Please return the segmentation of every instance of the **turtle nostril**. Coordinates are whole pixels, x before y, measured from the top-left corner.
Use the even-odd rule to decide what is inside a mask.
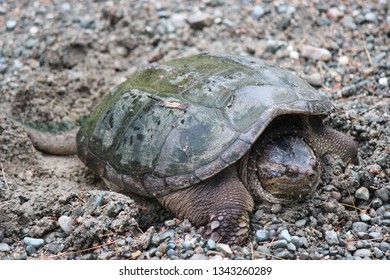
[[[317,161],[313,158],[311,158],[309,163],[312,168],[315,169],[317,168]]]
[[[317,173],[313,170],[306,170],[306,172],[305,172],[308,177],[312,180],[315,178],[316,174]]]

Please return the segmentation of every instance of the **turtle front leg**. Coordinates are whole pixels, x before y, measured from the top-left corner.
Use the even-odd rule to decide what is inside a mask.
[[[357,165],[358,163],[358,144],[354,141],[352,137],[342,133],[329,127],[323,126],[322,121],[314,118],[310,120],[309,139],[319,158],[320,157],[326,154],[334,154],[340,156],[342,160],[348,164],[351,163]]]
[[[239,244],[243,242],[247,236],[249,231],[249,216],[253,209],[253,200],[250,194],[244,185],[237,176],[236,168],[228,168],[215,176],[203,182],[188,188],[177,191],[164,196],[158,199],[163,206],[176,215],[181,218],[187,218],[194,224],[198,226],[202,225],[206,225],[206,237],[214,240],[230,244]]]

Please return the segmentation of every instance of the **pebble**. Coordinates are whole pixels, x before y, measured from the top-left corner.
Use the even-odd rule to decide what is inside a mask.
[[[322,255],[318,252],[317,251],[310,253],[310,258],[313,260],[318,260],[322,259]]]
[[[327,17],[323,17],[323,16],[318,19],[318,24],[321,25],[326,26],[331,24],[331,22]]]
[[[301,238],[297,236],[292,236],[291,241],[291,243],[295,245],[297,249],[298,248],[299,248],[303,246],[303,242]]]
[[[337,246],[336,249],[339,255],[344,256],[346,251],[345,250],[343,247]]]
[[[310,260],[310,254],[308,252],[304,251],[305,252],[301,252],[299,256],[299,259],[304,260]]]
[[[365,78],[371,76],[373,73],[374,75],[374,69],[375,71],[374,67],[367,67],[369,68],[365,68],[363,71],[363,75]]]
[[[379,79],[378,82],[380,85],[388,87],[389,86],[388,79],[387,77],[383,77]]]
[[[33,35],[36,35],[34,34],[38,33],[39,30],[37,26],[33,26],[29,28],[29,33]]]
[[[352,252],[357,250],[357,247],[355,246],[355,242],[348,242],[346,246],[347,251],[348,251]]]
[[[342,97],[349,97],[353,95],[354,95],[357,90],[357,85],[351,85],[343,87],[341,91]]]
[[[296,247],[293,243],[288,243],[287,245],[287,249],[291,251],[296,251],[297,248]]]
[[[336,21],[343,17],[344,16],[344,12],[337,7],[333,7],[331,8],[327,11],[327,15],[331,20]]]
[[[183,248],[188,251],[189,250],[193,249],[192,244],[190,242],[186,241],[182,243]]]
[[[364,15],[365,20],[369,22],[373,22],[376,23],[378,21],[377,16],[377,14],[373,12],[369,12]]]
[[[168,249],[166,253],[168,257],[172,259],[173,258],[178,256],[177,252],[173,249]]]
[[[380,258],[382,258],[384,254],[383,253],[379,248],[374,247],[373,252],[374,250],[375,257],[379,259]]]
[[[165,226],[170,227],[174,227],[176,225],[176,221],[174,220],[168,220],[164,222]]]
[[[370,232],[369,234],[369,238],[373,239],[382,240],[383,240],[383,234],[379,232]]]
[[[342,25],[346,28],[350,28],[349,29],[353,30],[357,29],[358,26],[357,25],[354,21],[353,17],[348,15],[344,16],[344,17],[342,21]]]
[[[281,204],[273,204],[271,207],[271,212],[275,214],[279,213],[282,209],[283,208]]]
[[[283,240],[278,240],[272,243],[271,244],[271,249],[286,248],[288,243],[286,240],[282,239]]]
[[[287,241],[287,242],[291,242],[292,237],[291,236],[288,230],[286,229],[285,229],[281,231],[279,235],[279,239],[283,239]]]
[[[55,244],[53,243],[48,245],[48,250],[55,254],[58,253],[62,252],[64,249],[65,245],[61,243],[59,244]]]
[[[369,200],[369,190],[365,187],[360,187],[360,188],[356,190],[355,195],[356,198],[367,201]]]
[[[270,229],[269,232],[269,239],[272,240],[276,238],[277,231],[273,229]],[[273,221],[274,223],[277,221]]]
[[[265,241],[270,240],[269,237],[269,231],[267,230],[257,230],[255,236],[257,242],[261,242]]]
[[[37,45],[39,41],[38,40],[38,39],[31,37],[27,39],[25,44],[26,48],[32,49],[33,48]]]
[[[385,52],[381,52],[379,53],[372,58],[373,63],[376,64],[380,64],[378,63],[382,62],[382,60],[386,58],[389,55]]]
[[[25,250],[28,256],[30,256],[36,253],[37,253],[37,251],[35,247],[31,245],[27,245],[25,248]]]
[[[362,258],[366,257],[370,257],[371,255],[371,251],[368,249],[359,249],[355,251],[353,255],[355,257],[362,257]]]
[[[352,230],[355,232],[366,232],[368,229],[369,225],[367,223],[361,222],[354,222],[352,225]]]
[[[364,240],[362,239],[367,239],[369,238],[369,234],[366,232],[358,232],[356,233],[358,237],[358,238]]]
[[[206,255],[202,254],[195,254],[189,259],[192,260],[206,260],[208,259]]]
[[[390,219],[383,219],[382,222],[382,224],[386,226],[390,226]]]
[[[258,221],[261,220],[262,216],[263,218],[264,211],[262,210],[258,210],[254,213],[253,218],[254,218]]]
[[[219,252],[221,252],[228,255],[233,254],[233,253],[229,245],[221,243],[217,243],[219,244],[216,244],[216,250]]]
[[[384,241],[382,241],[379,246],[379,249],[383,251],[384,252],[386,252],[390,250],[390,244],[388,242]]]
[[[339,243],[338,240],[338,234],[333,230],[329,231],[326,231],[325,235],[325,239],[329,245],[335,245]]]
[[[310,85],[314,86],[319,87],[323,84],[323,80],[320,73],[313,73],[309,75],[305,75],[301,77],[306,80]]]
[[[72,233],[73,229],[73,226],[74,222],[73,218],[63,215],[58,220],[59,225],[63,231],[67,234],[68,234]]]
[[[173,229],[168,229],[166,230],[162,233],[160,234],[160,238],[162,241],[169,238],[170,239],[172,239],[173,238],[175,234],[175,230]]]
[[[120,208],[115,202],[110,202],[105,206],[104,213],[104,214],[111,218],[114,218],[119,214]]]
[[[389,196],[388,191],[384,188],[377,190],[374,192],[375,196],[379,198],[382,202],[388,202],[389,198]]]
[[[62,3],[60,7],[61,7],[61,10],[66,12],[71,10],[71,6],[70,3],[65,2],[63,3]]]
[[[293,256],[288,250],[284,249],[277,249],[276,251],[275,249],[274,255],[279,258],[286,259],[291,259]]]
[[[208,249],[213,250],[217,249],[216,248],[216,244],[214,240],[210,239],[207,241],[207,245]]]
[[[371,203],[372,208],[377,209],[379,209],[382,205],[383,203],[381,199],[379,198],[374,198]]]
[[[302,45],[300,49],[301,55],[304,57],[309,58],[315,60],[328,61],[331,57],[332,56],[329,50],[325,49],[326,48],[321,48],[308,45]]]
[[[331,191],[330,194],[332,197],[333,198],[338,201],[340,201],[342,198],[342,194],[340,192],[336,191]]]
[[[0,63],[0,74],[5,74],[7,71],[9,67],[8,64],[4,64]],[[1,182],[0,184],[0,188],[2,186]]]
[[[38,249],[42,246],[44,245],[44,240],[42,239],[35,238],[25,237],[23,240],[26,246],[30,245],[37,249]]]
[[[279,14],[284,13],[287,11],[287,6],[282,4],[280,6],[279,4],[276,8],[276,10]]]
[[[174,13],[170,18],[171,21],[174,26],[178,28],[182,28],[186,25],[185,23],[187,16],[186,14],[182,13]]]
[[[34,59],[30,59],[29,61],[28,59],[28,65],[30,65],[32,69],[36,69],[40,66],[40,62],[38,60]]]
[[[16,26],[17,25],[17,21],[13,20],[7,20],[6,25],[7,30],[12,31]]]
[[[310,244],[307,238],[305,237],[301,237],[302,246],[306,248],[307,248],[311,245]]]
[[[364,213],[362,213],[361,215],[360,213],[360,218],[362,222],[369,222],[371,219],[372,218],[368,215]]]
[[[9,238],[3,238],[1,243],[11,244],[14,243],[14,240],[13,240]]]
[[[200,30],[204,28],[204,27],[211,26],[213,22],[213,18],[209,15],[205,13],[201,12],[196,12],[188,17],[187,20],[187,21],[191,28],[198,30]]]
[[[261,18],[265,13],[265,9],[261,6],[259,5],[255,5],[252,11],[252,14],[251,14],[253,18],[257,20]]]
[[[0,252],[5,252],[10,251],[10,246],[8,244],[4,243],[0,243]]]
[[[301,227],[305,226],[306,222],[306,220],[304,219],[299,219],[301,220],[297,220],[295,223],[295,224],[297,227]]]
[[[349,61],[349,58],[346,56],[343,56],[339,57],[338,61],[340,65],[348,65]]]
[[[289,54],[290,58],[296,60],[300,59],[299,58],[299,52],[298,52],[295,50],[291,50]]]
[[[255,249],[258,251],[266,255],[271,255],[271,251],[268,247],[264,246],[259,246]]]

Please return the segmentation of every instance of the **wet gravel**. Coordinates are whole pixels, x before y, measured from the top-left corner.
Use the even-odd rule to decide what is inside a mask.
[[[320,259],[390,259],[390,89],[390,23],[389,2],[385,0],[371,1],[250,1],[214,0],[190,1],[4,1],[0,2],[0,259]],[[92,109],[111,88],[139,68],[152,63],[197,53],[203,51],[219,51],[257,57],[272,61],[295,72],[332,99],[336,109],[326,121],[329,125],[354,137],[359,143],[360,166],[345,166],[337,158],[324,158],[322,180],[318,192],[308,200],[298,205],[257,205],[251,220],[251,235],[243,246],[230,246],[202,238],[203,229],[177,219],[164,211],[158,212],[159,218],[145,223],[132,198],[104,190],[103,183],[73,158],[64,159],[48,157],[34,150],[20,125],[11,116],[27,122],[52,123],[73,123]]]

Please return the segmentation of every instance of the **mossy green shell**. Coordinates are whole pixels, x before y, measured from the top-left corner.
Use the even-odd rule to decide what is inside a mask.
[[[106,178],[122,189],[148,196],[159,195],[195,184],[212,176],[239,160],[250,148],[270,122],[277,116],[284,114],[326,114],[332,107],[329,100],[291,72],[280,68],[274,64],[255,58],[211,53],[204,53],[197,55],[179,59],[160,65],[154,65],[136,73],[127,80],[113,89],[93,112],[81,128],[77,138],[79,156],[92,170]]]

